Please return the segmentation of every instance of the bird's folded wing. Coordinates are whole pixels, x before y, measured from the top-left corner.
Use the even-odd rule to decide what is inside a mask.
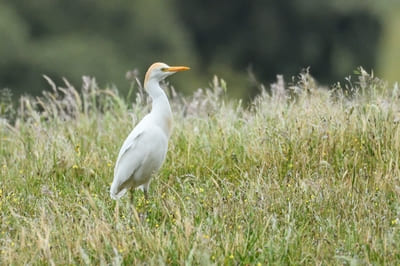
[[[115,167],[115,171],[116,171],[118,167],[121,160],[128,150],[133,149],[134,149],[137,144],[143,136],[143,132],[141,132],[130,138],[128,136],[128,138],[124,143],[119,153]]]

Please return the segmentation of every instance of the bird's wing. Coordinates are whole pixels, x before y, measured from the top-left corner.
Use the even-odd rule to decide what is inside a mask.
[[[136,133],[129,136],[128,137],[121,148],[119,153],[115,167],[115,171],[116,171],[120,162],[122,158],[126,153],[129,149],[133,149],[137,144],[139,142],[143,135],[143,131]]]
[[[137,171],[143,163],[143,156],[140,156],[140,152],[136,148],[138,144],[144,136],[143,132],[139,132],[138,134],[132,134],[128,136],[122,147],[120,151],[114,171],[114,178],[113,182],[111,186],[111,197],[117,199],[124,195],[127,190],[130,186],[131,178],[135,171]]]

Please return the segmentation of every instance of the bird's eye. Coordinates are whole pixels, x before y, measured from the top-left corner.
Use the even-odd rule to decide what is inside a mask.
[[[165,67],[161,68],[162,73],[163,72],[166,72],[167,68]]]

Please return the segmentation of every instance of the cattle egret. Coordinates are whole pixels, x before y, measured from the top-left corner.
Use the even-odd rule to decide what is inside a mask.
[[[151,177],[159,170],[166,156],[168,145],[168,140],[170,136],[172,127],[172,113],[167,96],[161,88],[159,82],[176,72],[189,70],[189,67],[181,66],[169,66],[164,63],[154,63],[149,68],[145,76],[144,85],[145,89],[152,99],[152,107],[151,112],[144,117],[130,133],[124,142],[119,152],[114,171],[114,178],[111,186],[110,193],[111,198],[116,200],[120,198],[131,188],[142,187],[146,199]]]

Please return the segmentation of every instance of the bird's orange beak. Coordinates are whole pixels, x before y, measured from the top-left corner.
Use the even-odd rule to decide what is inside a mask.
[[[163,70],[166,72],[176,72],[189,70],[191,68],[184,66],[174,66],[166,68]]]

